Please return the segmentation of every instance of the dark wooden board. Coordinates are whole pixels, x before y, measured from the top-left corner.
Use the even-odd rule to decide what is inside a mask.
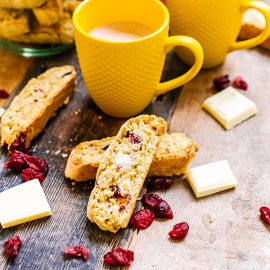
[[[63,174],[68,155],[73,147],[83,141],[102,138],[108,136],[115,135],[125,119],[117,119],[104,115],[96,106],[89,96],[80,71],[75,49],[71,51],[56,57],[35,60],[29,69],[23,81],[19,78],[15,85],[19,85],[14,91],[14,95],[18,93],[30,78],[34,77],[41,73],[42,68],[70,64],[75,66],[78,73],[76,92],[68,105],[61,108],[56,115],[48,123],[43,133],[33,140],[32,145],[35,155],[42,157],[49,163],[50,170],[43,187],[53,212],[52,217],[35,221],[0,231],[0,246],[2,246],[5,240],[17,234],[23,239],[23,245],[19,254],[14,260],[7,258],[4,254],[0,254],[0,268],[6,269],[103,269],[103,256],[106,252],[119,245],[124,248],[128,246],[134,232],[129,228],[116,234],[101,231],[97,226],[89,222],[86,217],[86,208],[89,195],[94,183],[85,183],[75,184],[65,178]],[[179,90],[174,90],[167,94],[156,98],[150,106],[146,109],[145,113],[158,115],[165,118],[169,122],[178,98]],[[177,76],[186,70],[174,53],[169,53],[161,80],[166,80]],[[63,247],[77,245],[82,244],[90,249],[90,259],[86,262],[76,259],[71,259],[63,255]],[[1,168],[0,177],[1,181],[0,192],[23,182],[20,176],[6,171]],[[25,60],[19,57],[18,62],[22,64]],[[5,107],[10,103],[12,97],[6,102]],[[0,78],[0,83],[5,80],[4,76]],[[2,156],[2,161],[7,158]]]

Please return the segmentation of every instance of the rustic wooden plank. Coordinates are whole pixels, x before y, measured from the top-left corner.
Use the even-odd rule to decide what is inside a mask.
[[[0,57],[1,61],[0,70],[0,89],[5,89],[8,93],[12,94],[15,88],[19,86],[32,62],[32,59],[28,59],[8,52],[0,48]],[[0,106],[4,105],[6,101],[5,99],[0,99]]]
[[[25,241],[18,257],[14,260],[7,259],[4,255],[0,254],[0,266],[4,269],[97,269],[103,268],[103,256],[106,252],[119,244],[123,247],[127,246],[134,232],[130,229],[123,230],[116,234],[101,231],[86,219],[86,208],[90,192],[93,187],[93,183],[82,183],[73,185],[71,181],[65,179],[63,173],[68,155],[74,146],[80,142],[115,135],[125,119],[118,119],[106,116],[98,109],[89,96],[83,81],[80,71],[75,50],[58,56],[35,61],[25,81],[31,77],[39,75],[42,66],[52,67],[67,64],[75,65],[78,73],[77,91],[68,105],[60,109],[56,116],[49,121],[44,132],[33,141],[32,145],[36,155],[45,158],[51,167],[46,180],[43,185],[45,193],[52,208],[53,217],[35,221],[0,231],[1,236],[0,247],[7,238],[17,234]],[[155,113],[169,121],[175,105],[179,91],[177,90],[158,98],[146,109],[145,113]],[[88,262],[69,258],[64,256],[62,251],[65,246],[83,244],[90,249],[90,258]],[[170,54],[164,70],[163,80],[176,76],[183,72],[185,68],[179,61],[175,54]],[[1,170],[0,174],[1,180],[0,192],[21,183],[20,176]]]
[[[270,172],[269,168],[270,156],[268,149],[270,142],[270,123],[269,119],[270,111],[269,103],[270,95],[269,61],[270,53],[260,49],[238,52],[229,55],[224,65],[212,70],[203,71],[191,82],[184,86],[171,121],[170,130],[174,132],[183,132],[198,141],[201,149],[192,166],[203,164],[214,161],[226,159],[228,160],[235,175],[239,181],[236,189],[199,199],[195,197],[187,181],[183,178],[177,178],[172,188],[166,192],[158,192],[172,206],[175,218],[165,222],[157,221],[148,229],[140,232],[130,246],[135,251],[136,257],[131,269],[188,269],[219,269],[226,270],[243,269],[247,270],[268,269],[270,264],[270,256],[269,227],[262,222],[259,217],[259,208],[263,205],[269,205],[270,184],[269,184]],[[212,87],[212,82],[215,77],[224,74],[229,74],[233,77],[240,74],[246,78],[249,84],[249,90],[243,93],[257,104],[259,111],[258,115],[229,131],[225,131],[210,115],[201,108],[203,101],[209,96],[216,92]],[[173,225],[182,221],[187,221],[190,226],[190,231],[185,240],[178,242],[169,240],[167,234]]]

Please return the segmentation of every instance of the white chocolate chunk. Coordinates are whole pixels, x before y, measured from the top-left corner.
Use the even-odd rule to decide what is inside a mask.
[[[27,222],[41,218],[52,215],[51,210],[39,181],[40,180],[35,179],[19,185],[0,193],[0,221],[3,228],[7,228],[13,226]]]
[[[232,128],[251,117],[257,113],[257,108],[254,102],[253,102],[232,87],[228,87],[227,89],[223,90],[217,94],[214,95],[205,100],[202,107],[206,110],[224,126],[227,130]]]
[[[193,190],[197,198],[210,195],[231,188],[236,187],[237,181],[232,172],[227,160],[222,160],[224,161],[219,161],[203,165],[193,168],[187,170],[186,175],[187,179]]]
[[[124,154],[122,152],[118,152],[116,156],[114,161],[115,161],[116,164],[124,168],[130,168],[132,164],[131,158],[130,155]]]

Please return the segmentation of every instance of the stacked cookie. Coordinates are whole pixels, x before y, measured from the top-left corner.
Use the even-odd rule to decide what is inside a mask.
[[[257,36],[265,29],[266,23],[264,18],[262,14],[258,11],[254,9],[250,9],[244,14],[242,26],[239,36],[240,41],[241,40],[245,40],[253,38]],[[260,46],[266,49],[270,50],[270,36],[267,40],[260,44]]]
[[[74,37],[71,17],[74,10],[81,0],[0,0],[0,37],[8,40],[27,43],[47,44],[66,44],[74,42]]]
[[[153,115],[141,115],[137,117],[129,119],[120,129],[118,133],[115,137],[81,143],[70,153],[65,172],[65,176],[76,181],[84,181],[95,178],[96,182],[95,187],[91,193],[88,205],[87,214],[89,220],[97,224],[102,230],[106,230],[116,233],[119,229],[127,227],[146,177],[153,176],[166,176],[179,175],[183,174],[194,157],[199,148],[196,142],[188,138],[184,134],[178,133],[166,134],[167,125],[164,119],[158,117]]]

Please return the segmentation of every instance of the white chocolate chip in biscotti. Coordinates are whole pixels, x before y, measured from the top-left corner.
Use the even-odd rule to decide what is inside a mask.
[[[115,138],[111,143],[101,159],[97,174],[96,184],[90,196],[87,212],[87,216],[91,221],[95,223],[103,230],[107,230],[112,232],[116,232],[121,228],[127,227],[143,184],[148,172],[157,149],[158,143],[166,131],[167,126],[165,120],[156,116],[142,115],[128,120],[121,128]],[[122,166],[117,165],[115,160],[123,165],[130,164],[131,168],[127,170]],[[127,147],[130,149],[129,154],[124,154]]]
[[[118,152],[114,160],[114,161],[117,165],[122,167],[123,168],[131,168],[132,162],[130,155],[126,154],[121,153],[123,152]]]

